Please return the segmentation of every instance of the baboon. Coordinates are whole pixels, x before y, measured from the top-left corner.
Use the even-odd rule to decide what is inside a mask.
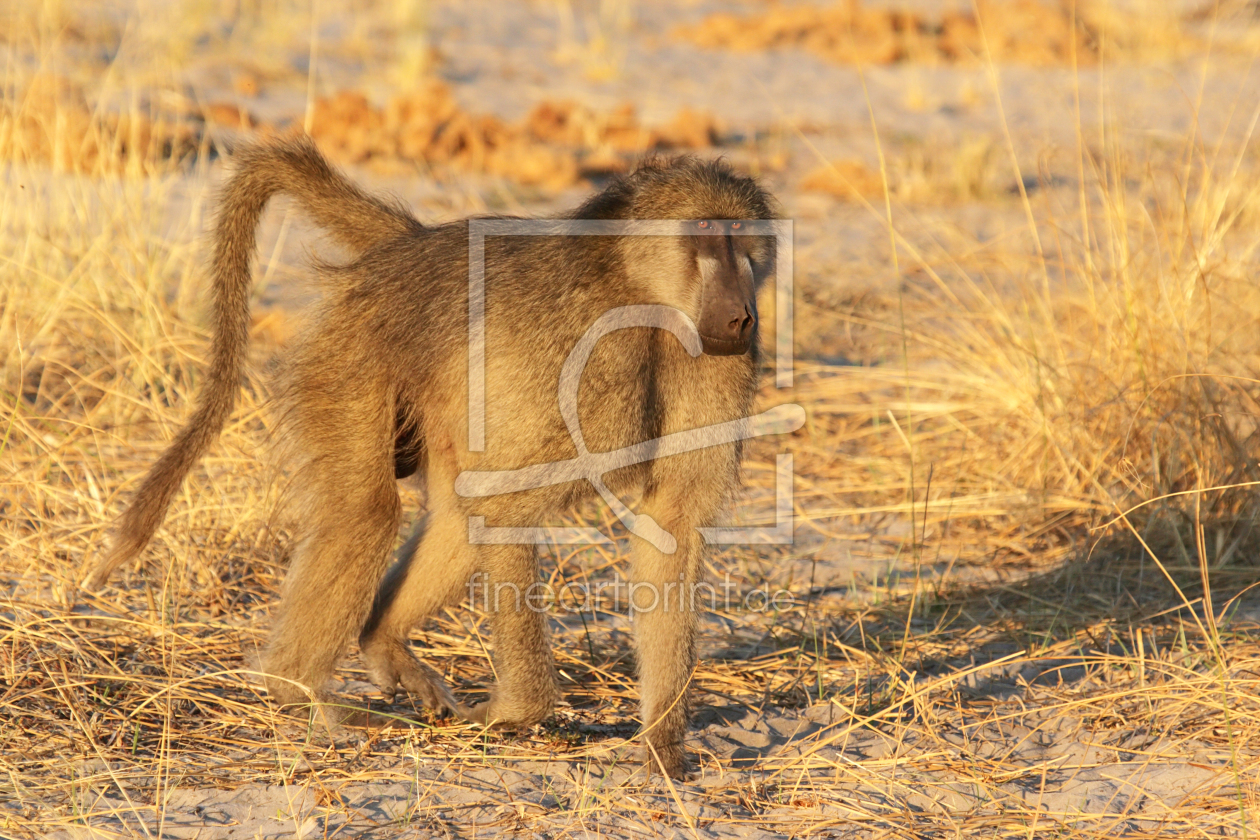
[[[209,372],[191,419],[147,475],[119,522],[109,551],[88,580],[96,586],[148,544],[187,473],[216,438],[234,406],[246,356],[256,227],[272,195],[287,193],[352,256],[345,264],[315,266],[323,294],[308,326],[286,352],[277,390],[282,456],[292,478],[298,530],[263,666],[269,693],[279,704],[301,704],[323,685],[356,635],[372,682],[390,699],[401,685],[429,708],[485,723],[528,725],[549,716],[559,692],[543,614],[510,594],[492,598],[492,662],[497,679],[488,700],[470,708],[457,703],[441,677],[412,654],[408,633],[436,611],[461,599],[475,573],[491,593],[524,593],[538,579],[533,545],[471,544],[470,516],[493,526],[532,528],[593,495],[590,481],[578,480],[498,495],[465,497],[455,492],[456,477],[465,471],[511,470],[573,458],[576,449],[556,400],[565,358],[597,319],[618,307],[656,303],[687,314],[703,346],[689,350],[670,331],[635,325],[599,338],[581,376],[576,410],[587,448],[600,453],[748,416],[758,380],[757,291],[773,269],[775,239],[768,235],[733,235],[741,220],[773,219],[772,199],[757,183],[722,164],[689,158],[646,161],[559,220],[668,220],[673,236],[495,236],[484,239],[484,450],[469,451],[469,221],[423,226],[402,206],[367,194],[330,166],[309,139],[288,139],[242,149],[221,197],[212,262],[214,332]],[[611,493],[638,493],[641,521],[656,523],[677,541],[672,554],[634,536],[631,580],[664,591],[697,583],[702,573],[700,526],[710,525],[737,482],[740,445],[726,442],[620,468],[605,476]],[[660,609],[632,603],[648,760],[676,778],[685,775],[686,690],[695,661],[696,605],[680,596]],[[388,568],[401,517],[397,481],[419,471],[427,483],[426,525]]]

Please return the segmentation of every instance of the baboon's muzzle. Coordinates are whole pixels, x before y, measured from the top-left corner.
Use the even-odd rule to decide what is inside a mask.
[[[735,254],[729,244],[716,237],[703,237],[716,245],[720,242],[724,247],[715,248],[716,254],[703,255],[699,261],[702,285],[702,298],[696,326],[701,339],[704,353],[711,355],[740,355],[749,351],[757,325],[757,309],[751,264],[745,256]]]
[[[711,355],[741,355],[749,351],[757,322],[755,298],[744,299],[734,296],[723,296],[721,300],[705,302],[697,328],[701,338],[704,353]]]

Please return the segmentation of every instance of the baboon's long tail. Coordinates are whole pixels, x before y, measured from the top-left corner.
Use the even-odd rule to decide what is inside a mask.
[[[247,353],[250,321],[251,261],[256,248],[256,229],[270,197],[283,192],[295,197],[316,223],[356,254],[385,241],[424,229],[405,209],[366,194],[333,169],[307,137],[254,146],[235,154],[236,172],[226,185],[220,203],[212,265],[214,328],[210,367],[193,416],[145,478],[133,501],[118,522],[109,554],[95,567],[85,585],[90,588],[101,586],[113,570],[136,556],[152,538],[189,471],[218,437],[234,406]]]

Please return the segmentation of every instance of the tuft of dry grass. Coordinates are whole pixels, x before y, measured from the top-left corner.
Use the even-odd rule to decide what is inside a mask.
[[[1185,531],[1197,517],[1223,529],[1217,538],[1222,563],[1254,539],[1257,426],[1255,389],[1260,380],[1260,292],[1255,283],[1257,190],[1243,173],[1244,154],[1210,165],[1189,148],[1186,157],[1138,166],[1119,153],[1082,153],[1078,189],[1043,190],[1040,199],[1025,198],[1030,223],[1010,249],[977,266],[941,241],[920,249],[894,229],[891,235],[909,268],[899,298],[882,303],[882,311],[842,314],[862,329],[882,332],[903,344],[896,363],[879,367],[818,372],[802,399],[836,413],[860,393],[900,391],[884,441],[914,457],[903,469],[905,483],[911,464],[932,465],[937,498],[926,501],[936,516],[967,516],[954,495],[976,500],[982,511],[995,499],[1054,518],[1064,512],[1092,525],[1128,520],[1153,538],[1174,540],[1181,558],[1191,554]],[[855,197],[874,186],[856,184],[851,169],[823,167]],[[903,197],[889,173],[890,198]]]
[[[12,80],[0,98],[0,160],[51,167],[56,171],[95,175],[118,174],[142,175],[156,170],[169,169],[170,163],[189,160],[199,152],[200,139],[197,122],[154,105],[135,108],[123,113],[107,113],[90,106],[83,87],[57,75],[37,75],[20,90]]]
[[[830,161],[807,173],[800,183],[801,190],[824,193],[845,201],[883,200],[886,185],[891,198],[906,204],[940,204],[996,198],[1009,191],[1009,167],[1002,159],[1001,151],[990,137],[972,137],[960,143],[941,147],[935,144],[913,144],[887,157],[884,174],[859,159],[843,159]]]
[[[587,4],[575,3],[570,0],[553,0],[559,27],[558,45],[553,54],[553,59],[560,65],[574,65],[582,69],[585,76],[594,81],[606,81],[618,78],[624,70],[629,36],[635,21],[635,3],[631,0],[602,0],[591,9]]]

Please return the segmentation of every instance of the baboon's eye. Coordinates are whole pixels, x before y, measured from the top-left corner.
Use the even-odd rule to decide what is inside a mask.
[[[700,229],[708,229],[711,225],[710,221],[706,220],[696,221],[696,227]]]
[[[734,230],[740,229],[742,226],[742,222],[731,222],[731,229]]]

